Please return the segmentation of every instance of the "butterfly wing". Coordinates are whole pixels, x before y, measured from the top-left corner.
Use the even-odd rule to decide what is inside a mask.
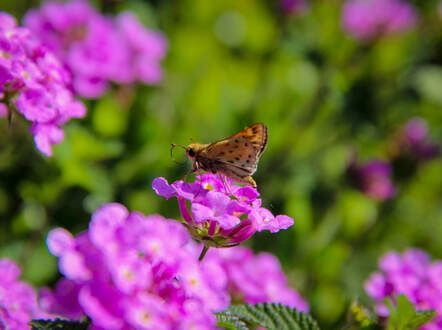
[[[267,129],[265,125],[258,123],[245,128],[245,129],[229,137],[213,143],[209,145],[201,152],[201,156],[208,160],[212,161],[217,170],[223,172],[227,175],[242,178],[249,176],[255,173],[259,159],[265,149],[267,142]]]

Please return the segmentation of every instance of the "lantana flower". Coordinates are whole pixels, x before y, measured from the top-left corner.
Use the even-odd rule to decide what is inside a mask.
[[[26,28],[18,27],[14,18],[6,13],[0,12],[0,116],[12,116],[15,111],[31,123],[31,130],[36,145],[39,151],[48,156],[52,155],[52,146],[61,142],[64,136],[61,126],[73,118],[79,118],[84,116],[86,111],[82,103],[75,99],[69,87],[71,82],[69,74],[55,56],[36,39],[34,32]]]
[[[347,175],[354,186],[371,198],[382,201],[391,198],[395,195],[396,191],[395,187],[392,181],[391,175],[392,169],[389,163],[379,160],[372,160],[365,163],[358,163],[356,159],[352,159],[347,169]]]
[[[223,179],[215,174],[208,173],[196,176],[195,182],[189,183],[179,180],[169,185],[166,179],[161,177],[154,179],[152,187],[157,194],[167,199],[176,197],[181,214],[183,218],[183,223],[195,239],[207,246],[224,247],[235,246],[251,237],[256,232],[266,230],[275,233],[282,229],[286,229],[293,225],[294,220],[286,215],[279,215],[275,216],[267,209],[263,207],[257,189],[250,186],[241,186],[228,178]]]
[[[284,13],[289,15],[301,13],[306,10],[308,5],[307,4],[306,0],[280,0],[280,6]]]
[[[362,40],[371,40],[383,35],[393,34],[408,30],[414,27],[417,21],[417,14],[413,6],[404,0],[347,0],[343,7],[342,16],[342,23],[344,30],[357,39]]]
[[[287,279],[277,258],[273,255],[269,253],[263,252],[256,254],[250,248],[237,246],[227,249],[211,249],[205,258],[202,262],[204,269],[212,270],[216,269],[217,275],[223,283],[230,296],[233,303],[248,303],[252,304],[268,302],[280,303],[291,307],[303,312],[308,312],[309,308],[308,304],[301,296],[298,292],[288,286]],[[223,272],[220,272],[216,267],[221,268]]]
[[[439,260],[431,262],[430,258],[426,252],[418,249],[410,249],[401,254],[397,252],[389,252],[382,257],[379,262],[379,271],[372,274],[365,283],[365,290],[370,297],[375,301],[377,314],[382,317],[388,317],[389,313],[385,301],[386,298],[391,298],[394,303],[396,296],[403,294],[414,304],[417,310],[434,310],[437,316],[430,322],[420,328],[422,330],[442,329],[442,261]]]
[[[429,134],[427,122],[424,119],[416,117],[411,119],[404,125],[396,136],[392,144],[391,152],[393,158],[404,158],[411,159],[418,162],[424,162],[432,159],[436,157],[440,154],[440,147],[436,142],[432,140]]]
[[[21,271],[16,263],[8,259],[0,259],[0,272],[1,276],[0,287],[0,329],[25,329],[29,328],[29,322],[35,318],[43,318],[47,316],[39,307],[37,301],[37,295],[34,289],[28,284],[19,280]]]
[[[189,248],[190,237],[186,230],[176,221],[167,220],[158,215],[145,216],[136,212],[130,213],[122,204],[105,204],[94,213],[88,230],[74,237],[66,230],[59,228],[50,232],[47,243],[51,252],[59,258],[59,268],[64,277],[53,292],[47,289],[42,292],[41,304],[51,313],[67,317],[80,317],[87,314],[96,329],[215,329],[215,319],[213,312],[227,308],[229,298],[218,282],[207,275],[198,261],[196,252]]]
[[[165,37],[160,33],[144,27],[133,14],[126,12],[122,13],[115,18],[103,15],[93,7],[85,0],[72,0],[65,3],[56,1],[47,1],[38,9],[31,9],[24,18],[25,25],[38,34],[42,42],[48,46],[69,69],[73,77],[73,87],[78,94],[86,98],[98,98],[106,92],[111,83],[122,84],[129,84],[140,82],[147,84],[157,84],[162,78],[162,70],[160,62],[166,54],[167,43]]]

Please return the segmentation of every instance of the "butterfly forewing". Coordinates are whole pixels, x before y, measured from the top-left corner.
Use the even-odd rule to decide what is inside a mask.
[[[257,163],[262,153],[265,149],[267,141],[267,129],[265,125],[261,124],[254,124],[235,134],[227,138],[220,140],[209,145],[200,152],[200,162],[210,162],[214,171],[219,171],[229,176],[236,178],[242,178],[253,175],[257,168]]]

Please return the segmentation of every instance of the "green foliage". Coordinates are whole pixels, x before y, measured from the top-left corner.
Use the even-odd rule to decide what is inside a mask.
[[[350,321],[354,321],[354,324],[363,329],[365,329],[373,327],[376,325],[376,317],[365,307],[359,303],[355,302],[353,302],[350,307]]]
[[[398,295],[395,305],[391,301],[387,301],[387,306],[388,306],[390,315],[388,319],[387,330],[417,330],[423,325],[432,320],[435,316],[436,312],[431,310],[425,311],[416,311],[414,305],[409,301],[405,295]]]
[[[45,320],[41,319],[31,320],[31,326],[32,330],[87,330],[90,322],[88,320],[82,321],[72,321],[61,319]]]
[[[242,319],[241,321],[241,317],[233,314],[228,311],[227,311],[220,313],[216,314],[217,322],[217,326],[224,329],[229,330],[248,330],[249,328],[246,323]]]
[[[264,327],[268,330],[319,330],[317,323],[309,314],[303,313],[282,304],[266,303],[252,305],[248,304],[238,305],[234,305],[225,311],[218,314],[217,316],[219,323],[217,325],[222,326],[226,329],[231,329],[232,325],[234,329],[245,329],[242,324],[236,323],[239,321],[244,321],[251,326],[260,326]]]
[[[25,279],[36,285],[52,285],[57,278],[56,258],[50,255],[45,246],[46,233],[52,228],[62,226],[77,234],[87,228],[91,213],[102,203],[116,201],[145,214],[160,213],[171,218],[178,218],[177,205],[157,197],[150,187],[153,178],[163,176],[170,180],[181,178],[188,172],[184,154],[177,150],[175,157],[179,164],[170,158],[169,149],[171,143],[210,142],[226,136],[254,122],[264,122],[269,128],[269,142],[255,176],[264,205],[276,213],[286,213],[295,218],[295,226],[284,233],[256,235],[249,243],[256,251],[268,251],[277,255],[288,275],[290,284],[309,302],[312,313],[323,329],[340,329],[345,324],[352,298],[358,296],[366,307],[371,303],[364,294],[363,283],[376,268],[378,258],[390,249],[401,250],[412,246],[424,249],[436,259],[442,259],[442,158],[408,167],[401,162],[393,175],[398,194],[391,201],[379,202],[350,187],[345,178],[345,171],[351,156],[356,151],[360,159],[389,159],[394,138],[404,123],[416,116],[427,120],[429,134],[434,141],[442,142],[442,36],[436,1],[411,1],[419,12],[419,24],[414,30],[365,43],[352,39],[341,28],[341,10],[344,0],[309,0],[309,9],[299,15],[283,16],[276,0],[236,1],[183,0],[179,1],[148,1],[136,0],[116,1],[94,0],[94,5],[110,14],[132,9],[146,25],[164,32],[169,44],[167,58],[163,65],[165,76],[161,85],[115,87],[97,101],[85,101],[88,109],[87,117],[66,124],[64,142],[57,146],[53,158],[46,158],[36,152],[27,123],[16,116],[9,129],[7,119],[0,118],[0,257],[12,257],[21,265]],[[0,1],[0,9],[12,12],[20,21],[28,8],[43,1]]]

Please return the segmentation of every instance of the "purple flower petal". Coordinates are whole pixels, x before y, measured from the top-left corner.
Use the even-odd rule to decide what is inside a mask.
[[[170,185],[168,183],[166,179],[162,177],[158,177],[153,180],[152,184],[152,188],[157,194],[158,195],[164,197],[168,199],[177,195],[175,189]]]
[[[75,244],[74,237],[66,230],[62,228],[57,228],[50,231],[47,238],[47,242],[48,248],[51,253],[56,256],[61,256],[65,253],[75,248]]]
[[[293,223],[293,219],[287,216],[281,215],[276,217],[268,210],[263,207],[257,190],[249,186],[244,187],[236,185],[232,179],[225,178],[226,183],[216,174],[207,173],[202,175],[198,175],[194,183],[188,183],[181,181],[177,181],[169,185],[164,178],[158,178],[154,180],[153,189],[160,195],[166,198],[177,197],[180,211],[184,219],[192,227],[192,235],[202,233],[204,239],[210,238],[224,245],[229,246],[240,243],[240,239],[245,240],[251,237],[255,231],[267,230],[274,232],[290,227]],[[191,215],[188,210],[187,202],[190,203]]]
[[[194,219],[195,223],[201,223],[208,220],[213,219],[214,215],[214,213],[212,209],[211,208],[198,203],[193,203],[191,207],[192,214]]]

